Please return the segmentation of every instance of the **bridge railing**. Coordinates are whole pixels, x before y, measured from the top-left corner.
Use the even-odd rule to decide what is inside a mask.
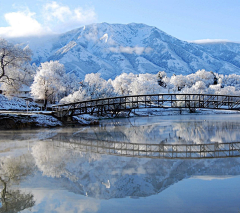
[[[240,96],[213,95],[211,94],[152,94],[148,95],[138,95],[117,97],[100,99],[90,100],[73,103],[64,104],[58,105],[53,106],[53,110],[58,117],[69,116],[83,114],[91,114],[96,113],[101,116],[104,113],[117,113],[121,111],[128,110],[144,108],[198,108],[217,109],[221,109],[238,110],[240,106]]]
[[[53,141],[53,144],[57,147],[68,148],[85,152],[90,152],[102,154],[118,155],[122,156],[131,157],[161,158],[169,159],[173,159],[177,158],[182,159],[192,159],[213,158],[240,157],[240,142],[224,143],[195,144],[153,144],[131,143],[126,142],[106,141],[93,139],[83,138],[68,138],[61,135],[57,135]]]

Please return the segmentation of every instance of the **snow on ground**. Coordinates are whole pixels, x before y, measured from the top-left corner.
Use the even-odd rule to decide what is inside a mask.
[[[7,97],[3,95],[0,94],[0,109],[3,110],[27,110],[27,101],[21,98],[13,97]],[[28,110],[36,110],[34,111],[40,110],[40,107],[34,102],[28,102]]]
[[[3,95],[0,94],[0,114],[3,116],[8,116],[5,118],[9,118],[12,119],[16,122],[27,123],[32,123],[33,126],[40,127],[48,127],[63,126],[63,123],[56,118],[51,115],[51,112],[45,111],[40,111],[40,109],[39,105],[34,102],[28,102],[28,108],[29,112],[27,114],[27,102],[23,99],[15,97],[7,97]],[[78,125],[86,125],[95,124],[97,123],[93,121],[97,120],[97,118],[93,116],[87,115],[83,115],[78,117],[77,116],[73,116],[74,121],[78,123],[80,124]]]
[[[162,116],[181,115],[186,115],[191,113],[192,114],[189,110],[190,109],[186,109],[174,108],[176,109],[170,108],[145,108],[141,109],[137,109],[133,110],[132,111],[129,115],[129,112],[120,112],[118,115],[118,117],[133,117],[140,116],[138,117],[145,116]],[[196,109],[196,111],[192,113],[198,115],[222,114],[235,114],[240,113],[239,111],[225,110],[221,110],[203,109]],[[111,115],[101,117],[104,118],[102,119],[111,117]]]
[[[47,127],[62,126],[62,122],[61,122],[56,118],[52,116],[39,114],[34,114],[36,115],[31,115],[31,118],[37,122],[38,123],[37,126],[43,127]]]
[[[90,122],[78,116],[73,116],[73,119],[79,123],[80,124],[85,125],[89,125],[90,123]]]
[[[0,110],[4,110],[0,113],[4,116],[6,115],[15,120],[19,120],[19,122],[26,123],[35,123],[36,126],[41,127],[50,127],[61,126],[63,125],[61,121],[54,117],[49,115],[40,114],[36,114],[39,112],[32,112],[40,110],[40,107],[34,102],[28,102],[28,103],[23,99],[15,97],[7,97],[3,95],[0,95]],[[19,112],[20,111],[27,111],[27,110],[31,111],[31,113]]]
[[[20,113],[2,112],[0,115],[0,129],[4,130],[5,129],[22,129],[27,128],[46,127],[52,127],[63,126],[62,122],[60,121],[56,118],[50,115],[38,114],[34,114]]]

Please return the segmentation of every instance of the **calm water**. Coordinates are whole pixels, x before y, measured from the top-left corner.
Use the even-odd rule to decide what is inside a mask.
[[[240,115],[235,114],[225,115],[194,115],[151,117],[108,120],[102,120],[99,126],[92,127],[48,129],[21,131],[0,131],[0,170],[1,202],[0,212],[144,212],[240,212],[240,158],[202,159],[195,160],[185,159],[158,159],[116,156],[83,151],[81,147],[76,145],[76,138],[87,138],[98,140],[122,141],[131,143],[154,144],[190,144],[240,141]]]

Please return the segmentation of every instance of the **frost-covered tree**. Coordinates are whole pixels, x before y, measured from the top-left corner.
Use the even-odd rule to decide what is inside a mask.
[[[120,96],[125,95],[131,95],[146,94],[150,94],[159,93],[162,87],[160,86],[159,85],[158,80],[158,75],[148,74],[150,73],[136,75],[132,73],[128,74],[124,73],[114,78],[116,79],[112,80],[112,84],[116,93]],[[163,78],[165,79],[166,77],[164,74],[166,72],[163,72]]]
[[[208,89],[206,91],[207,94],[220,94],[220,91],[222,87],[221,84],[216,84],[218,85],[210,85]]]
[[[1,89],[6,91],[7,94],[11,94],[11,95],[15,94],[19,91],[23,84],[28,86],[32,83],[33,79],[33,76],[36,70],[36,66],[34,65],[30,65],[31,56],[32,54],[31,50],[27,47],[23,48],[19,44],[15,45],[12,44],[3,39],[0,38],[0,75]]]
[[[237,88],[239,91],[240,87],[240,75],[235,74],[231,74],[229,75],[225,75],[222,80],[222,85],[223,87],[228,86],[233,86]]]
[[[198,104],[199,94],[205,94],[207,89],[206,84],[202,81],[198,81],[190,88],[186,86],[181,90],[180,94],[190,94],[187,99],[191,101],[188,103],[189,111],[191,112],[195,112],[195,108]],[[178,100],[182,100],[183,101],[178,101],[177,104],[180,107],[187,106],[187,102],[185,102],[185,96],[178,95],[176,96]]]
[[[210,72],[203,70],[198,70],[197,72],[185,76],[181,75],[174,75],[170,78],[167,77],[165,72],[160,72],[155,75],[146,73],[137,75],[132,73],[128,74],[124,73],[118,76],[112,80],[111,79],[107,81],[101,78],[99,74],[88,74],[82,82],[78,90],[62,100],[64,102],[69,102],[108,97],[129,95],[150,94],[176,92],[190,94],[226,94],[233,95],[237,94],[236,91],[240,90],[240,76],[235,74],[233,75],[226,75],[224,76],[216,73]],[[232,88],[223,89],[224,87],[232,86],[236,87],[234,92]],[[162,83],[163,87],[159,85],[159,77]]]
[[[31,94],[37,99],[43,99],[44,101],[44,107],[46,107],[48,102],[49,101],[53,102],[63,97],[66,90],[66,86],[64,81],[65,75],[66,77],[64,65],[60,63],[58,62],[60,61],[51,61],[49,62],[41,63],[41,66],[39,67],[37,72],[34,78],[34,81],[31,87]]]
[[[202,81],[197,81],[193,86],[192,88],[197,91],[203,91],[207,88],[205,83]]]
[[[170,82],[173,86],[174,84],[174,89],[178,91],[182,91],[180,90],[185,87],[187,81],[186,76],[180,75],[173,75],[170,80]]]
[[[129,86],[137,77],[137,75],[135,75],[132,73],[126,74],[128,73],[124,73],[120,75],[115,78],[112,82],[112,84],[116,93],[120,95],[129,95],[131,92]]]
[[[166,72],[162,71],[159,71],[157,75],[158,80],[158,84],[162,87],[166,87],[167,85],[165,81],[163,80],[168,77],[167,76]]]
[[[161,92],[161,86],[159,86],[156,76],[157,75],[147,74],[138,74],[140,75],[136,78],[134,80],[129,86],[131,93],[131,95],[139,95],[139,94],[143,95],[148,94],[156,94]]]
[[[208,86],[214,84],[216,79],[215,80],[215,76],[213,72],[209,72],[203,69],[202,70],[198,70],[196,73],[197,79],[197,81],[202,81],[207,85],[205,86],[210,87]]]
[[[65,88],[66,88],[64,96],[66,96],[73,93],[79,89],[80,81],[80,80],[75,74],[71,73],[67,73],[64,78],[63,80],[64,82]]]
[[[81,84],[78,91],[74,92],[74,93],[67,96],[62,99],[61,98],[61,103],[79,102],[80,101],[86,100],[103,98],[116,96],[114,89],[112,85],[111,80],[107,81],[102,78],[101,78],[99,73],[92,73],[86,75],[84,80]]]
[[[205,83],[202,81],[197,81],[193,86],[189,88],[190,87],[185,87],[182,89],[180,93],[185,94],[202,94],[206,93],[207,88]]]
[[[85,90],[80,86],[78,91],[73,92],[73,93],[68,95],[68,96],[65,97],[60,100],[60,103],[67,103],[78,102],[83,101],[88,99],[88,97],[86,93],[86,90]]]
[[[15,95],[24,87],[30,87],[33,82],[34,78],[34,76],[36,73],[37,67],[35,64],[31,65],[28,63],[26,63],[25,66],[22,67],[22,69],[17,69],[13,68],[9,73],[10,78],[14,78],[14,81],[9,80],[2,82],[1,87],[2,91],[3,89],[7,95]]]
[[[14,84],[14,82],[20,80],[17,78],[21,76],[22,75],[17,72],[24,72],[26,69],[26,63],[30,62],[32,53],[30,49],[28,47],[22,48],[20,44],[15,45],[8,42],[4,39],[0,38],[0,82],[4,82],[10,84]]]
[[[203,70],[199,70],[195,73],[190,74],[186,76],[186,83],[185,85],[190,88],[191,87],[197,82],[200,81],[204,82],[207,87],[210,85],[215,84],[217,84],[218,81],[217,76],[215,73],[206,71],[207,70],[201,69]]]
[[[239,90],[235,90],[237,89],[233,86],[226,86],[228,87],[221,88],[218,90],[216,90],[214,94],[221,95],[227,95],[238,96],[240,95],[240,91]]]
[[[213,76],[213,84],[216,85],[218,84],[218,80],[217,75],[213,72],[212,71],[210,72]]]
[[[84,89],[85,89],[87,94],[91,99],[95,99],[109,97],[115,96],[113,87],[112,86],[110,82],[111,81],[107,81],[102,78],[101,78],[99,73],[93,74],[95,73],[91,73],[86,75],[84,81]]]

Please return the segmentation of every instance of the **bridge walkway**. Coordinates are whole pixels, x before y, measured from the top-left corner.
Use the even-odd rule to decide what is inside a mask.
[[[124,111],[130,113],[133,109],[154,108],[171,108],[188,109],[193,110],[199,108],[209,109],[230,110],[240,110],[240,96],[215,95],[203,94],[153,94],[151,95],[140,95],[128,96],[116,97],[100,99],[84,101],[80,102],[57,105],[53,106],[53,112],[55,116],[60,118],[84,114],[95,114],[99,116],[108,115],[113,116],[117,116],[120,112]]]

